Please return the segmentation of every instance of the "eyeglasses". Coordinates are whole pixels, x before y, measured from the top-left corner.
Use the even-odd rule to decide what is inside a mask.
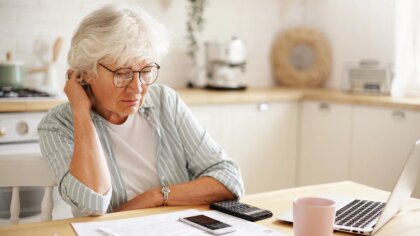
[[[113,74],[113,82],[114,86],[119,88],[123,88],[129,85],[134,77],[134,73],[139,73],[139,79],[142,85],[151,85],[157,80],[159,72],[160,67],[157,63],[153,62],[143,68],[139,71],[133,71],[132,69],[128,68],[121,68],[114,71],[108,68],[102,64],[98,63],[100,65],[110,72],[114,73]]]

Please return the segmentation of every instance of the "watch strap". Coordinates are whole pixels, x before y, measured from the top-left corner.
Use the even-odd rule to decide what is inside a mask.
[[[168,186],[164,185],[161,190],[161,192],[163,195],[164,201],[163,206],[167,206],[169,197],[170,190]]]

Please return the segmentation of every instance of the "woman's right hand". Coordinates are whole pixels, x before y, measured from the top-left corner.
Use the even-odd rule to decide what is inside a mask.
[[[91,99],[85,90],[85,88],[81,85],[80,84],[76,78],[76,73],[72,70],[68,70],[67,73],[67,80],[64,89],[64,91],[66,95],[67,96],[72,109],[73,113],[83,112],[87,112],[89,114],[92,106],[92,102]]]

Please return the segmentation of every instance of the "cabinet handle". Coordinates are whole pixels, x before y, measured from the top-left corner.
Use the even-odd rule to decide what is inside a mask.
[[[322,110],[326,111],[330,110],[330,104],[325,102],[321,102],[319,105],[319,109]]]
[[[25,135],[29,133],[29,126],[27,122],[22,121],[18,123],[16,127],[16,131],[17,131],[19,135]]]
[[[258,103],[257,107],[259,111],[267,111],[269,108],[269,103],[265,102],[260,102],[262,103]]]
[[[398,110],[394,110],[396,111],[393,111],[391,116],[396,120],[400,121],[405,120],[406,114],[405,116],[405,112]]]

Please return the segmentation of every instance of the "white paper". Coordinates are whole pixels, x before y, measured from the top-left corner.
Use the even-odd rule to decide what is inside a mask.
[[[141,236],[172,235],[194,236],[205,235],[207,236],[211,234],[177,220],[181,217],[189,216],[199,214],[203,214],[231,225],[236,229],[236,231],[228,234],[230,236],[238,235],[243,236],[265,235],[270,236],[282,236],[286,235],[266,227],[216,211],[200,211],[191,209],[191,210],[180,211],[171,213],[162,214],[147,216],[118,220],[95,222],[91,222],[71,223],[73,228],[79,236],[132,236],[143,235]]]

